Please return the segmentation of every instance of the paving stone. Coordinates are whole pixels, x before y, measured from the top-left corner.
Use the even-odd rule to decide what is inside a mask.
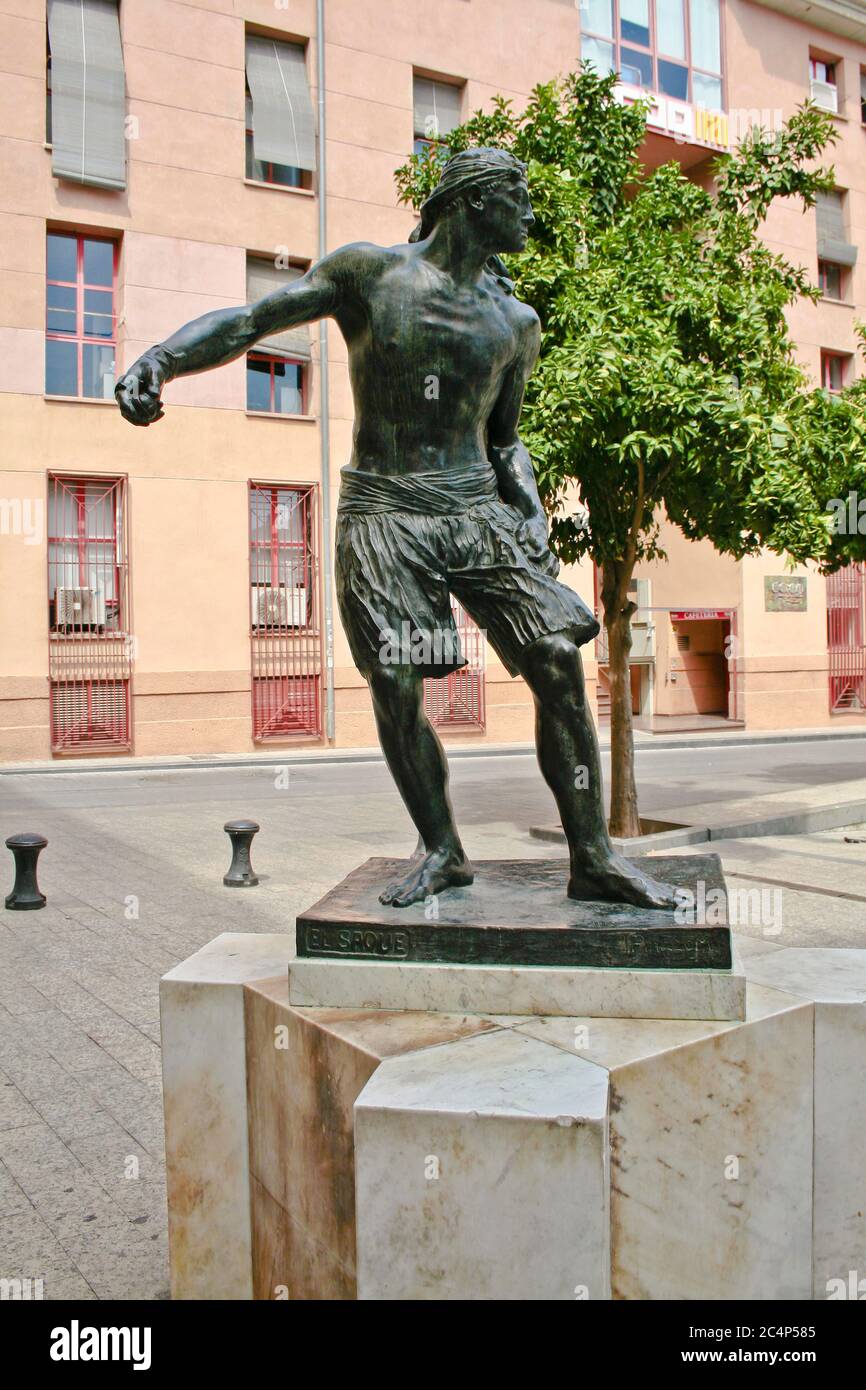
[[[0,1130],[11,1129],[38,1122],[39,1114],[10,1078],[0,1083]]]
[[[24,1190],[16,1180],[5,1163],[0,1162],[0,1217],[31,1209],[33,1205]]]

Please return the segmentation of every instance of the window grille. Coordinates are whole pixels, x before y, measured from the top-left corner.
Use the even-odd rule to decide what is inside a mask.
[[[257,741],[290,737],[320,737],[322,732],[321,685],[321,637],[318,614],[318,525],[315,486],[251,482],[249,490],[251,685],[253,739]]]
[[[129,579],[124,478],[86,478],[50,474],[48,506],[48,592],[51,743],[54,753],[131,747],[131,699],[132,641],[129,632]]]
[[[437,728],[474,729],[484,731],[486,727],[484,634],[457,600],[452,597],[451,604],[453,617],[459,634],[462,652],[467,661],[466,666],[443,677],[424,680],[424,708],[430,722]]]
[[[866,624],[864,620],[864,595],[866,588],[866,565],[852,564],[827,577],[826,584],[829,672],[829,700],[831,712],[866,709]]]

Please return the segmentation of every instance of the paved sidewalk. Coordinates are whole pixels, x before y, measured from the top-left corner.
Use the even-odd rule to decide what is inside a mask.
[[[161,1299],[168,1291],[158,1012],[158,978],[222,931],[291,931],[295,915],[371,854],[404,855],[415,842],[406,816],[381,764],[360,767],[292,768],[287,785],[276,768],[260,767],[224,772],[139,772],[134,775],[10,779],[3,788],[2,832],[38,828],[50,839],[39,872],[49,905],[37,914],[0,911],[0,1278],[43,1278],[46,1298]],[[752,887],[762,875],[793,885],[784,890],[785,923],[774,944],[866,945],[866,844],[845,845],[843,830],[800,838],[718,842],[732,886]],[[538,811],[537,775],[528,760],[511,759],[494,769],[455,769],[456,793],[468,851],[474,857],[549,857],[562,851],[529,837],[528,827]],[[230,847],[221,825],[237,815],[253,815],[263,825],[252,852],[261,887],[240,893],[221,886]],[[740,929],[761,938],[761,926]]]

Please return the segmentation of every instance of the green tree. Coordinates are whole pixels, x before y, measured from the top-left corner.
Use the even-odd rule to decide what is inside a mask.
[[[567,562],[589,555],[599,568],[602,615],[608,641],[611,696],[611,833],[622,836],[640,834],[635,780],[629,661],[633,604],[628,592],[637,562],[662,558],[659,522],[665,515],[690,539],[708,538],[719,551],[740,558],[766,547],[799,562],[812,558],[828,570],[866,554],[866,538],[834,533],[828,502],[854,489],[866,497],[866,399],[861,385],[834,397],[815,387],[795,358],[784,311],[797,299],[820,297],[806,272],[770,251],[759,235],[771,203],[788,197],[812,207],[819,191],[833,186],[833,171],[815,164],[835,136],[829,116],[807,103],[775,134],[752,129],[735,154],[718,157],[704,186],[673,162],[649,172],[640,163],[647,107],[619,104],[612,93],[617,78],[585,70],[537,87],[521,113],[501,97],[448,135],[448,148],[432,144],[396,172],[401,200],[417,208],[438,180],[442,159],[471,145],[503,145],[526,162],[536,222],[526,251],[508,260],[519,296],[536,307],[543,331],[541,360],[527,391],[522,434],[532,454],[556,552]]]

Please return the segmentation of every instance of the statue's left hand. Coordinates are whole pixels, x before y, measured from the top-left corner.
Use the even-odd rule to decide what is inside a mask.
[[[547,522],[545,516],[541,514],[532,517],[521,523],[516,532],[516,539],[530,560],[540,568],[553,577],[557,576],[559,569],[559,562],[550,550]]]

